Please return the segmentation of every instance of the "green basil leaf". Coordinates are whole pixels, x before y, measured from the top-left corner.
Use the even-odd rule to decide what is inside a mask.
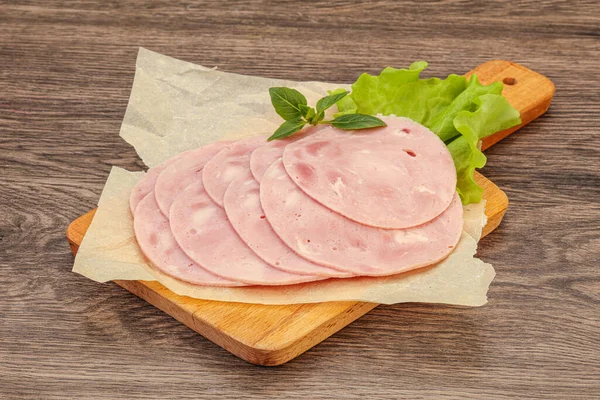
[[[345,114],[347,115],[342,115],[334,119],[331,123],[334,127],[341,129],[348,130],[355,130],[379,127],[388,126],[382,120],[376,117],[370,115],[358,114]]]
[[[266,140],[270,141],[278,139],[282,139],[291,135],[301,130],[307,122],[298,117],[298,118],[291,120],[286,121],[275,131],[273,135]]]
[[[344,91],[343,92],[335,93],[322,98],[317,102],[316,108],[317,114],[322,112],[326,110],[335,104],[340,100],[346,96],[350,92]]]
[[[316,124],[324,119],[324,111],[323,111],[319,113],[312,119],[311,123],[313,124]]]
[[[311,107],[307,105],[301,104],[300,103],[299,108],[301,112],[301,116],[306,118],[312,108],[313,107]]]
[[[291,120],[303,116],[303,112],[301,106],[307,106],[307,99],[297,90],[285,87],[273,87],[269,89],[271,101],[278,115],[279,115],[285,120]]]
[[[309,123],[313,123],[313,119],[315,118],[316,114],[314,108],[310,108],[310,109],[306,115],[305,116],[305,120],[309,122]]]

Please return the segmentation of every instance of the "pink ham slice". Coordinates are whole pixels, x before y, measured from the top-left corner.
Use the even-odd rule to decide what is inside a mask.
[[[223,207],[223,199],[228,186],[237,176],[246,173],[249,165],[250,153],[258,147],[267,144],[266,140],[268,136],[261,135],[240,140],[231,144],[216,155],[206,164],[202,173],[202,178],[206,192],[213,201],[221,207]]]
[[[171,164],[187,154],[185,152],[177,155],[154,167],[149,169],[145,175],[138,182],[133,189],[130,195],[130,209],[133,215],[135,214],[135,210],[137,206],[146,195],[155,189],[157,179],[161,172]]]
[[[313,263],[299,256],[281,241],[268,222],[261,207],[259,185],[248,172],[245,176],[238,177],[229,185],[224,198],[224,205],[227,216],[232,226],[249,248],[267,263],[276,268],[292,273],[306,275],[314,275],[324,277],[347,277],[352,275],[347,273]]]
[[[201,181],[196,181],[186,188],[176,199],[172,205],[170,212],[170,220],[171,230],[177,242],[186,254],[193,260],[211,272],[224,278],[243,282],[248,284],[265,285],[285,285],[311,281],[322,279],[315,276],[292,274],[272,267],[259,258],[239,237],[229,222],[225,211],[213,202],[204,189]]]
[[[168,216],[170,207],[177,195],[191,183],[195,180],[202,179],[202,170],[207,162],[227,146],[231,142],[216,142],[188,152],[177,160],[171,163],[162,171],[156,180],[155,196],[160,209],[165,216]]]
[[[454,198],[456,186],[456,172],[452,158],[446,146],[436,135],[423,126],[407,118],[383,117],[388,126],[364,131],[346,132],[330,127],[286,146],[283,155],[283,162],[286,170],[295,183],[307,194],[318,202],[348,218],[366,225],[390,229],[400,229],[419,225],[431,220],[446,210]]]
[[[180,280],[199,285],[216,286],[239,286],[243,284],[222,278],[211,273],[204,269],[187,257],[178,245],[171,232],[168,219],[161,213],[152,191],[138,204],[135,214],[134,225],[136,239],[142,252],[154,267],[168,275]]]
[[[354,222],[323,206],[304,193],[288,175],[281,161],[276,161],[267,171],[263,177],[260,186],[260,199],[267,219],[278,236],[299,255],[313,262],[344,270],[358,275],[381,276],[394,274],[433,264],[443,259],[450,254],[461,236],[463,224],[462,215],[463,211],[459,197],[456,193],[450,205],[440,216],[429,222],[417,227],[399,230],[388,230],[372,227]]]
[[[295,142],[311,134],[315,134],[320,130],[324,129],[324,126],[312,126],[308,128],[304,128],[302,132],[293,135],[283,139],[273,140],[260,147],[256,148],[251,154],[250,161],[250,166],[251,172],[256,181],[260,183],[262,177],[270,165],[282,157],[284,149],[288,144]]]

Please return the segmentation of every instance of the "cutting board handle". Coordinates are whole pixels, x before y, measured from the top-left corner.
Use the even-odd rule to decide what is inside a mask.
[[[494,60],[482,64],[466,74],[466,77],[476,73],[481,83],[487,85],[499,81],[504,83],[503,94],[512,106],[520,112],[522,124],[506,130],[501,131],[484,139],[482,145],[482,149],[486,149],[545,113],[549,107],[555,91],[555,86],[548,78],[521,65],[503,60]]]

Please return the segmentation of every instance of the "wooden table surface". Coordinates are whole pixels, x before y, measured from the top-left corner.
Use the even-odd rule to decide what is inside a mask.
[[[227,2],[115,1],[8,1],[0,1],[0,302],[0,398],[5,399],[289,398],[582,399],[600,398],[600,87],[597,80],[600,55],[600,4],[596,1],[537,0],[470,3],[465,1],[288,2],[256,1]],[[95,206],[112,164],[135,170],[144,167],[131,147],[117,136],[132,82],[138,46],[227,71],[284,78],[351,82],[363,71],[376,72],[386,65],[405,66],[415,59],[430,60],[429,74],[463,73],[489,59],[508,59],[523,64],[553,79],[557,92],[548,114],[487,151],[489,161],[483,173],[506,191],[512,203],[501,227],[480,243],[479,256],[494,265],[498,274],[489,291],[489,305],[479,308],[410,304],[380,307],[290,363],[278,368],[258,368],[234,357],[160,311],[113,284],[98,284],[70,272],[73,259],[63,233],[69,222]]]

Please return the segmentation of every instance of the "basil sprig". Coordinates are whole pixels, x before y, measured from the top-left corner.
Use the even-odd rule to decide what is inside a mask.
[[[305,96],[297,90],[285,87],[273,87],[269,89],[271,100],[276,112],[286,121],[268,138],[268,141],[286,138],[301,130],[305,125],[330,124],[337,128],[348,130],[355,130],[387,126],[382,120],[373,116],[362,114],[348,114],[342,115],[332,120],[324,120],[325,111],[350,93],[346,91],[331,94],[320,99],[316,105],[316,109],[307,105],[307,100]]]

